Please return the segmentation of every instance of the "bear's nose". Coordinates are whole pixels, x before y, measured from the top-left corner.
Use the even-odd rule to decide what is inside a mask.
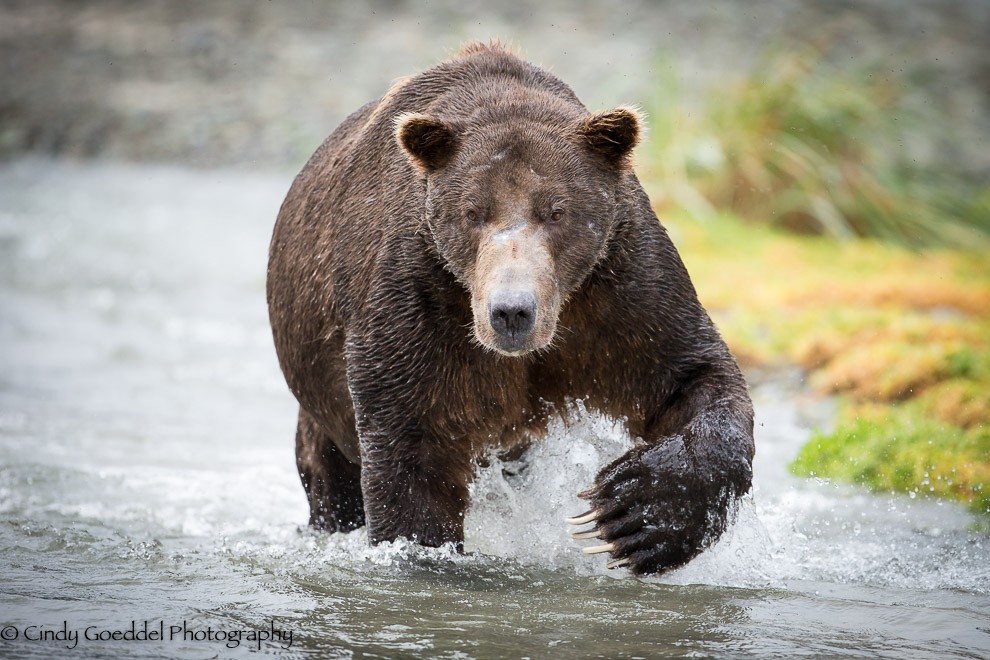
[[[537,305],[535,297],[530,291],[496,291],[491,296],[489,305],[491,326],[497,334],[515,344],[521,343],[533,328],[536,319]]]

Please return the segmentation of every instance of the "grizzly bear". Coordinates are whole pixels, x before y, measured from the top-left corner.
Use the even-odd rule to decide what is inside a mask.
[[[637,443],[577,496],[589,501],[590,511],[567,522],[593,525],[573,537],[600,540],[584,552],[610,554],[609,567],[625,566],[638,575],[680,567],[716,540],[727,526],[736,500],[751,488],[753,409],[740,370],[700,303],[682,262],[633,171],[630,155],[642,134],[638,112],[622,107],[592,115],[564,82],[498,46],[476,44],[419,75],[398,81],[384,96],[350,115],[316,151],[291,186],[277,219],[270,249],[267,289],[270,318],[281,370],[300,406],[296,439],[297,466],[310,504],[310,525],[341,532],[365,525],[372,544],[404,537],[428,546],[462,545],[469,484],[479,459],[491,450],[509,452],[543,433],[550,417],[565,414],[573,401],[625,423]]]

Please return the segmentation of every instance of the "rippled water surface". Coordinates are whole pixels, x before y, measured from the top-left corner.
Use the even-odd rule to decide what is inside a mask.
[[[573,493],[586,486],[599,465],[628,445],[628,437],[605,420],[585,417],[566,431],[559,426],[517,466],[493,465],[477,477],[467,523],[467,556],[397,544],[370,549],[362,532],[328,536],[306,532],[307,509],[292,457],[295,407],[279,373],[267,325],[263,284],[268,236],[289,178],[150,167],[69,164],[27,160],[0,166],[0,624],[0,657],[45,657],[73,650],[76,655],[221,657],[261,651],[290,656],[464,657],[580,655],[601,657],[819,655],[985,657],[990,654],[990,540],[971,529],[973,519],[953,505],[886,497],[794,479],[785,465],[808,435],[808,404],[786,374],[753,383],[758,425],[755,493],[743,503],[736,526],[720,544],[684,569],[659,579],[634,579],[582,554],[561,520],[582,510]],[[165,639],[85,639],[129,635],[131,627]]]

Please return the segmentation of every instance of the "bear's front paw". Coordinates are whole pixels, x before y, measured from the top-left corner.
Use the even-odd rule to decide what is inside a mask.
[[[584,548],[586,554],[610,553],[609,569],[625,565],[635,574],[659,573],[683,565],[715,541],[726,527],[730,505],[739,491],[740,479],[723,465],[712,465],[708,456],[696,456],[678,435],[653,446],[635,448],[599,472],[595,486],[578,495],[591,503],[591,511],[566,521],[574,526],[594,522],[592,529],[571,533],[575,539],[601,539],[601,544]]]

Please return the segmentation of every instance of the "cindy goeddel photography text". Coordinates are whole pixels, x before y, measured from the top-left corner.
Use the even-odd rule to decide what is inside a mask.
[[[220,644],[230,649],[237,648],[243,644],[259,650],[265,645],[276,645],[288,650],[293,644],[293,630],[278,628],[273,619],[266,628],[223,628],[190,626],[185,620],[180,623],[167,623],[163,621],[132,621],[120,627],[100,625],[76,626],[65,620],[61,624],[21,625],[4,625],[0,630],[0,655],[2,655],[2,644],[16,641],[43,644],[60,644],[71,650],[87,643],[98,642],[104,644],[109,642],[132,643],[161,642],[169,643],[196,642]]]

